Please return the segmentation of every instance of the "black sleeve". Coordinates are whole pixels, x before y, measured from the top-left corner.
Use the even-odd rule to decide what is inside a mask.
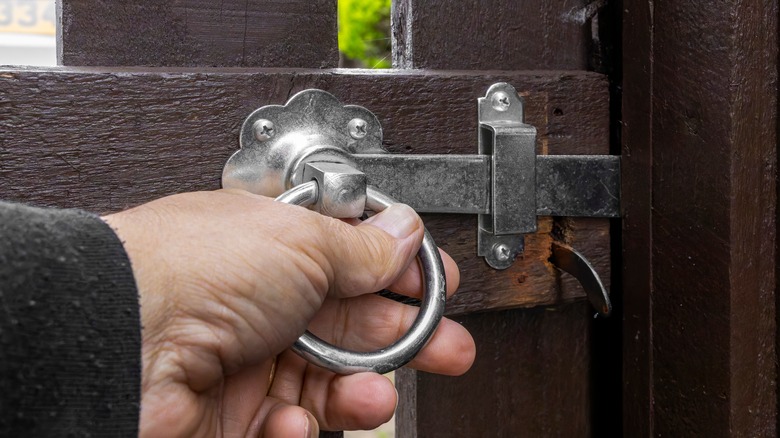
[[[41,209],[0,202],[0,436],[138,436],[141,372],[141,334],[138,295],[128,258],[117,236],[100,218],[82,211]]]

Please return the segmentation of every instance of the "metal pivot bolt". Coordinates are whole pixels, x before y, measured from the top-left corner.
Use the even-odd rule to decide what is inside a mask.
[[[315,210],[327,216],[338,218],[352,218],[359,217],[364,213],[366,202],[366,186],[367,182],[366,175],[348,165],[337,163],[307,163],[304,170],[304,181],[316,181],[319,188],[318,192],[319,196],[315,205]]]

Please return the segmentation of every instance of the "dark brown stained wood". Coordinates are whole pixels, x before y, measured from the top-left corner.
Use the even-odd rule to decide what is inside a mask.
[[[652,64],[652,24],[653,8],[644,1],[628,1],[624,2],[623,51],[624,63],[622,140],[623,138],[622,167],[623,282],[622,286],[624,311],[623,341],[623,436],[653,437],[652,364],[652,196],[653,109]]]
[[[174,0],[170,1],[146,0],[108,1],[74,0],[60,0],[59,64],[75,66],[156,66],[283,67],[326,68],[338,66],[337,13],[336,0],[287,0],[282,2],[258,0]]]
[[[473,333],[492,334],[477,345],[477,359],[472,369],[462,377],[446,377],[403,369],[396,375],[404,409],[399,409],[397,436],[405,438],[444,437],[584,437],[590,435],[590,355],[588,350],[592,312],[587,302],[558,307],[466,315],[455,318]],[[465,412],[460,408],[464,405],[471,407],[471,411]],[[432,403],[441,407],[434,411]]]
[[[401,68],[447,69],[480,69],[523,70],[552,69],[583,70],[588,69],[590,49],[592,43],[593,25],[591,19],[604,1],[569,0],[395,0],[393,7],[394,66]]]
[[[432,153],[476,153],[476,101],[494,81],[508,81],[528,96],[527,120],[539,128],[539,150],[558,153],[602,153],[607,151],[607,89],[602,76],[586,73],[421,72],[374,75],[365,72],[333,71],[170,71],[147,72],[71,69],[67,70],[13,70],[0,73],[0,163],[0,198],[53,206],[76,206],[103,213],[115,211],[172,193],[219,188],[223,164],[238,147],[238,130],[245,117],[260,105],[284,103],[293,92],[308,88],[328,89],[346,103],[362,105],[375,111],[383,125],[386,145],[393,152]],[[548,304],[582,298],[582,291],[572,278],[561,274],[547,262],[553,223],[549,218],[540,220],[542,232],[528,237],[526,255],[508,271],[493,271],[476,254],[476,218],[440,215],[425,219],[436,241],[458,261],[464,274],[460,295],[449,304],[449,314],[492,309]],[[592,259],[605,280],[609,278],[608,248],[608,228],[604,222],[583,219],[560,222],[561,234]]]
[[[625,1],[627,22],[626,43],[626,54],[624,111],[626,116],[625,167],[629,179],[624,187],[624,199],[636,199],[626,206],[626,242],[636,236],[626,248],[626,290],[635,272],[638,289],[627,300],[626,323],[627,353],[636,352],[636,372],[627,371],[626,399],[636,387],[639,403],[631,415],[644,436],[777,436],[775,244],[777,238],[776,221],[778,2],[675,1]],[[650,419],[638,415],[643,408],[649,412]],[[629,312],[630,299],[636,300]]]

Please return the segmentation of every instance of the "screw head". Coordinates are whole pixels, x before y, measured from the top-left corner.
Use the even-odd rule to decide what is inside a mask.
[[[497,244],[493,246],[493,253],[496,260],[503,262],[510,260],[511,256],[512,256],[512,252],[508,245],[504,244]]]
[[[511,106],[511,102],[509,96],[504,92],[497,92],[492,96],[491,103],[492,101],[492,106],[496,111],[503,112],[508,110]]]
[[[361,139],[367,136],[367,123],[364,119],[356,118],[350,121],[348,125],[350,136],[354,139]]]
[[[266,141],[273,137],[275,134],[275,129],[274,124],[270,121],[266,119],[258,119],[253,125],[254,134],[256,139],[261,142]]]

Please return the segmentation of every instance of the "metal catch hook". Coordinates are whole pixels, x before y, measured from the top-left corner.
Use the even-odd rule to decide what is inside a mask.
[[[570,246],[559,242],[553,242],[550,260],[557,268],[574,276],[580,283],[584,289],[589,300],[600,316],[604,317],[609,316],[612,310],[612,305],[608,293],[595,269],[585,257]]]

